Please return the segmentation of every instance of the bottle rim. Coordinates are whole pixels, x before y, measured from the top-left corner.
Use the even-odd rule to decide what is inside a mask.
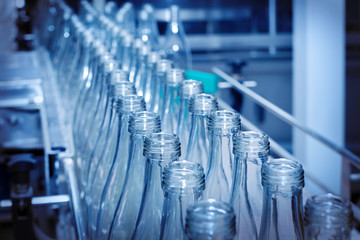
[[[188,79],[181,82],[179,88],[179,93],[180,97],[187,99],[194,95],[203,93],[203,85],[201,81],[199,81],[191,79]]]
[[[181,148],[179,138],[176,134],[169,133],[163,132],[153,133],[144,137],[144,148],[143,155],[152,161],[167,161],[177,159],[181,154]]]
[[[191,162],[184,160],[181,161],[174,161],[168,164],[164,169],[162,173],[162,187],[165,192],[168,192],[181,194],[185,193],[189,190],[194,190],[198,192],[205,190],[205,176],[203,167],[199,163]]]
[[[219,110],[211,112],[209,116],[207,116],[208,129],[210,133],[210,134],[223,135],[233,134],[239,131],[241,127],[241,121],[240,116],[241,115],[236,112],[227,110]]]
[[[353,218],[353,213],[351,203],[347,200],[331,193],[327,193],[313,196],[308,199],[305,206],[305,216],[304,221],[307,226],[309,225],[322,227],[327,228],[352,228]]]
[[[213,199],[208,199],[199,201],[194,204],[187,209],[186,220],[185,232],[190,239],[197,239],[197,236],[203,236],[214,237],[219,235],[224,236],[228,236],[230,240],[234,237],[236,232],[235,228],[235,215],[233,207],[229,204],[224,202]]]
[[[191,97],[190,96],[189,105],[189,112],[190,112],[195,115],[199,115],[204,116],[208,115],[213,111],[217,110],[218,108],[218,103],[216,97],[210,94],[200,93],[201,94],[196,94]]]
[[[157,63],[157,72],[161,73],[165,73],[172,68],[173,62],[171,60],[165,59],[160,59]]]
[[[111,73],[111,78],[110,83],[113,84],[118,82],[129,81],[129,75],[128,71],[121,69],[118,68],[114,69]]]
[[[136,95],[136,91],[135,87],[133,83],[128,81],[120,81],[110,85],[110,97],[113,98],[120,98],[127,95]]]
[[[175,85],[173,84],[177,85],[183,81],[184,79],[185,81],[185,73],[183,69],[175,68],[171,68],[173,69],[169,69],[166,74],[166,84]]]
[[[256,154],[260,157],[268,157],[270,153],[270,144],[268,135],[262,132],[258,131],[239,131],[233,135],[233,151],[234,155],[255,154]]]
[[[148,64],[155,64],[159,61],[160,57],[159,53],[155,51],[153,51],[149,53],[148,58],[147,60]]]
[[[160,117],[155,113],[147,111],[137,111],[139,112],[134,112],[130,114],[128,131],[132,134],[139,134],[144,135],[152,133],[156,133],[161,131],[161,124]]]
[[[298,161],[282,158],[278,158],[276,159],[272,159],[265,162],[262,166],[261,173],[262,179],[262,183],[263,187],[267,187],[272,189],[279,190],[279,191],[284,190],[288,187],[304,188],[304,170],[301,163],[297,162]]]
[[[134,95],[124,95],[117,99],[117,111],[123,113],[123,114],[128,113],[139,111],[143,111],[146,110],[145,107],[145,102],[143,97],[142,96]]]

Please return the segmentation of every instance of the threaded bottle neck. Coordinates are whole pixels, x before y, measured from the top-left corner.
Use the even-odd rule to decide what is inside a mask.
[[[185,81],[185,74],[184,70],[176,68],[175,68],[167,71],[166,76],[166,84],[169,85],[176,85],[180,84],[184,79]]]
[[[117,111],[122,113],[123,114],[129,114],[133,112],[140,111],[145,111],[145,102],[143,98],[143,97],[135,95],[126,95],[119,98],[118,97],[117,104]]]
[[[305,207],[305,217],[304,219],[305,225],[310,225],[315,227],[334,228],[352,229],[353,214],[350,202],[338,196],[329,193],[325,194],[313,196],[307,200]]]
[[[162,186],[163,190],[170,193],[181,194],[185,194],[190,191],[194,191],[199,192],[203,191],[205,188],[205,176],[203,167],[197,163],[185,161],[175,161],[168,164],[164,169],[162,176]]]
[[[203,239],[220,239],[229,240],[234,238],[236,232],[235,221],[235,216],[233,208],[228,204],[224,202],[219,201],[212,199],[208,199],[197,202],[193,205],[187,209],[185,232],[187,236],[190,240]]]
[[[136,95],[136,91],[135,87],[133,83],[128,81],[120,81],[110,85],[110,97],[117,99],[127,95]]]
[[[173,62],[169,60],[165,59],[160,59],[157,63],[157,72],[161,73],[165,73],[171,69],[173,64]]]
[[[184,98],[185,99],[190,99],[190,97],[194,95],[203,93],[203,86],[202,82],[194,80],[185,80],[180,83],[179,91],[180,97]]]
[[[111,74],[111,78],[110,83],[112,84],[116,84],[114,83],[120,82],[129,81],[129,73],[127,71],[120,69],[114,69]]]
[[[285,192],[304,188],[304,171],[302,165],[298,162],[288,159],[280,158],[278,159],[273,159],[268,161],[263,164],[261,172],[262,178],[262,185],[272,191]]]
[[[150,135],[145,137],[144,144],[144,150],[143,155],[149,159],[153,161],[166,161],[176,159],[181,156],[181,151],[179,137],[173,134],[161,132],[159,133],[154,133]]]
[[[155,114],[156,113],[144,111],[138,111],[140,112],[135,112],[130,115],[129,122],[129,127],[128,129],[131,134],[135,134],[146,135],[152,133],[157,133],[161,131],[161,124],[160,117]]]
[[[196,115],[201,115],[203,116],[208,115],[213,111],[217,110],[218,108],[218,104],[216,99],[217,98],[212,95],[208,94],[201,93],[203,94],[197,94],[191,97],[189,101],[189,112],[190,112]]]
[[[233,151],[234,155],[239,156],[245,156],[248,158],[266,158],[269,156],[270,152],[270,145],[269,138],[266,134],[262,132],[250,131],[241,131],[236,133],[233,137]]]
[[[224,110],[213,111],[207,118],[208,128],[210,134],[217,135],[226,135],[233,134],[239,131],[240,129],[241,124],[240,115],[237,113],[232,111]]]

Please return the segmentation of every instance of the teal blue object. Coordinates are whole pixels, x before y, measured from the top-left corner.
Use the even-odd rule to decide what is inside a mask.
[[[204,88],[204,92],[210,94],[214,94],[217,92],[218,88],[218,79],[217,75],[205,72],[195,71],[191,70],[187,70],[185,71],[186,79],[191,79],[195,80],[200,81],[203,83]]]

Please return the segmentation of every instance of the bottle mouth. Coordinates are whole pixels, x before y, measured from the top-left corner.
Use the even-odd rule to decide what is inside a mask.
[[[124,95],[126,96],[121,96],[121,97],[117,99],[117,111],[123,113],[130,113],[138,111],[145,111],[145,102],[143,97],[136,95]]]
[[[120,81],[110,85],[110,96],[113,98],[119,98],[128,95],[136,95],[136,89],[133,83],[128,81]]]
[[[173,62],[169,60],[165,59],[160,59],[157,63],[157,72],[160,72],[165,73],[172,68]]]
[[[111,74],[111,78],[110,83],[112,84],[116,84],[114,83],[120,82],[129,81],[129,73],[126,71],[122,69],[117,69],[119,68],[115,69],[114,69]]]
[[[185,80],[185,74],[184,70],[176,68],[175,68],[168,70],[166,74],[166,84],[176,84],[176,85],[180,83],[184,80]]]
[[[134,39],[134,36],[133,35],[128,33],[124,33],[123,42],[124,47],[131,47],[131,45]]]
[[[305,225],[309,225],[328,228],[340,227],[352,229],[353,215],[351,204],[349,201],[338,196],[329,193],[325,194],[313,196],[307,200],[305,207],[305,217],[304,219]]]
[[[202,94],[197,94],[191,97],[189,101],[189,112],[190,112],[196,115],[203,115],[201,116],[207,115],[214,111],[218,109],[218,105],[216,97],[212,95],[208,94],[200,93]]]
[[[149,53],[147,61],[148,61],[148,64],[155,64],[159,61],[160,57],[159,53],[155,51]]]
[[[278,191],[285,190],[289,187],[304,188],[304,171],[302,166],[299,162],[292,160],[281,158],[277,158],[279,159],[274,159],[266,161],[262,166],[261,172],[262,178],[262,185],[271,189],[278,190]]]
[[[109,74],[114,70],[119,68],[119,62],[113,59],[111,55],[109,53],[109,58],[104,61],[103,69],[105,73],[109,73]]]
[[[181,148],[179,139],[177,135],[169,133],[159,132],[161,133],[153,133],[145,137],[144,142],[144,150],[143,155],[149,159],[155,161],[167,161],[175,159],[181,156]]]
[[[194,95],[203,93],[203,86],[202,82],[189,79],[191,80],[185,80],[180,83],[179,91],[179,95],[183,98],[189,99],[190,97]]]
[[[132,45],[133,50],[137,51],[142,47],[143,43],[141,39],[135,38],[137,39],[133,40]]]
[[[142,45],[139,50],[139,55],[143,57],[147,56],[151,51],[151,49],[150,45],[146,44],[142,44]]]
[[[259,157],[268,157],[270,153],[270,145],[269,138],[266,134],[262,132],[252,131],[240,131],[233,135],[233,153],[236,155],[253,155]]]
[[[144,111],[138,111],[140,112],[135,112],[130,115],[129,122],[129,126],[128,131],[132,134],[139,134],[144,135],[152,133],[157,133],[161,131],[161,124],[160,117],[156,114],[152,112]]]
[[[164,169],[162,176],[162,187],[164,191],[171,192],[179,193],[180,194],[185,193],[190,190],[194,190],[199,192],[205,190],[205,176],[203,167],[199,164],[194,162],[190,162],[185,160],[183,161],[174,161],[168,164]]]
[[[226,110],[218,110],[213,112],[207,117],[208,129],[211,134],[224,135],[233,134],[239,131],[241,126],[241,122],[239,114],[235,112]]]
[[[216,237],[226,236],[226,239],[233,239],[236,232],[235,221],[235,216],[234,211],[232,206],[227,203],[215,200],[216,199],[209,199],[196,202],[194,205],[190,206],[187,210],[185,232],[190,239],[199,239],[199,236],[208,236],[200,239],[221,239]]]

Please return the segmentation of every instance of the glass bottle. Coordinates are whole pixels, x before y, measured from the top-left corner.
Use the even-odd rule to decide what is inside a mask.
[[[126,169],[128,149],[129,147],[129,142],[128,123],[130,114],[137,111],[145,111],[145,103],[142,97],[135,95],[128,95],[118,99],[117,104],[117,117],[110,127],[109,132],[110,133],[104,145],[104,149],[102,153],[99,161],[96,165],[92,176],[90,174],[88,179],[92,180],[86,193],[87,199],[87,203],[89,210],[89,226],[90,236],[94,236],[96,229],[96,222],[102,193],[109,173],[114,166],[115,162],[121,161],[125,169]]]
[[[230,202],[231,190],[233,179],[234,164],[233,157],[233,135],[240,130],[240,115],[235,112],[224,110],[218,110],[210,114],[207,119],[210,138],[210,157],[206,177],[207,188],[204,192],[204,199],[211,198],[227,202]]]
[[[164,59],[160,59],[157,63],[157,71],[155,81],[153,81],[152,80],[150,90],[151,88],[151,98],[150,111],[160,114],[161,114],[162,109],[162,105],[164,90],[164,83],[166,80],[166,74],[172,67],[172,63],[170,60]]]
[[[126,81],[118,81],[118,77],[116,81],[112,81],[112,84],[109,84],[107,98],[104,112],[102,117],[99,122],[99,128],[98,126],[99,131],[93,131],[89,138],[88,145],[88,151],[84,152],[84,158],[86,163],[83,169],[82,168],[83,174],[83,178],[82,176],[84,187],[88,179],[89,169],[94,159],[99,159],[98,153],[99,154],[101,149],[103,149],[103,144],[105,140],[106,134],[110,125],[110,121],[113,115],[115,118],[115,113],[114,106],[115,108],[116,99],[126,95],[130,95],[137,94],[133,83]],[[122,75],[121,77],[117,76],[122,80]],[[128,74],[126,74],[127,79]]]
[[[183,70],[174,68],[176,69],[171,69],[167,72],[165,85],[164,98],[164,102],[162,108],[161,116],[162,122],[162,128],[164,132],[168,132],[175,133],[177,128],[177,124],[180,105],[179,96],[179,85],[185,78],[185,74]]]
[[[203,93],[203,86],[202,82],[194,80],[184,80],[181,84],[180,82],[179,90],[180,102],[180,106],[178,118],[178,123],[177,130],[176,132],[179,137],[180,141],[182,145],[182,156],[185,157],[185,153],[187,149],[187,144],[189,139],[191,126],[191,120],[189,112],[189,99],[194,95],[198,94]]]
[[[261,165],[268,160],[270,145],[268,136],[262,132],[248,131],[240,131],[233,136],[233,151],[235,156],[234,175],[234,180],[232,185],[231,198],[231,203],[234,208],[236,214],[237,234],[237,238],[254,239],[258,239],[258,231],[260,228],[263,193],[261,182]]]
[[[122,162],[118,161],[111,170],[101,198],[100,208],[97,220],[97,232],[96,239],[106,239],[109,233],[109,229],[115,212],[117,209],[117,204],[121,196],[123,182],[126,188],[126,181],[132,180],[134,179],[126,179],[129,174],[129,171],[133,171],[133,167],[138,168],[134,164],[140,165],[144,166],[143,151],[143,138],[152,133],[156,133],[161,131],[161,126],[160,117],[151,112],[141,111],[140,112],[136,112],[130,115],[129,122],[130,144],[128,158],[128,167],[126,170],[123,164],[117,164]],[[136,172],[137,174],[135,181],[130,181],[129,184],[133,191],[137,188],[138,190],[142,188],[143,178],[139,177],[140,172]],[[135,211],[134,203],[131,203],[125,206],[128,210]],[[137,199],[128,199],[132,202]],[[126,221],[129,221],[128,216],[126,216]],[[131,209],[127,208],[131,207]],[[125,211],[127,210],[121,209]]]
[[[123,49],[119,50],[119,59],[121,59],[122,67],[123,70],[129,72],[130,72],[132,55],[132,43],[134,39],[133,35],[127,34],[125,34],[122,44],[122,48]]]
[[[136,74],[139,64],[139,54],[140,50],[143,45],[143,42],[140,40],[142,39],[137,39],[133,40],[131,48],[130,63],[129,78],[131,82],[135,82],[135,78]]]
[[[138,20],[137,36],[146,44],[148,44],[154,48],[155,49],[159,48],[158,47],[158,35],[156,35],[156,31],[154,34],[153,25],[154,18],[150,15],[153,14],[153,13],[144,8],[139,11]]]
[[[157,74],[157,62],[159,61],[160,57],[158,53],[154,51],[149,53],[147,60],[146,73],[144,80],[140,86],[140,89],[142,89],[142,93],[144,98],[147,105],[148,106],[150,106],[151,102],[153,96],[151,95],[152,87],[153,83],[156,82]]]
[[[326,240],[330,239],[345,240],[350,240],[352,227],[353,215],[351,204],[348,200],[343,199],[340,197],[329,193],[325,194],[313,196],[307,200],[305,207],[305,217],[304,219],[306,239],[311,240]]]
[[[168,59],[173,61],[176,68],[187,69],[192,69],[192,60],[191,51],[185,35],[185,33],[181,19],[180,21],[179,6],[173,5],[170,9],[171,19],[167,27],[165,39],[164,44],[164,49]]]
[[[135,74],[134,81],[135,86],[138,92],[138,95],[143,96],[143,88],[140,86],[142,86],[144,81],[145,81],[147,68],[147,62],[148,56],[151,50],[150,46],[148,45],[142,45],[139,51],[139,54],[138,65],[136,68]]]
[[[207,94],[197,94],[190,98],[189,103],[189,111],[191,114],[191,123],[190,136],[188,141],[188,145],[185,159],[192,162],[197,162],[202,165],[206,174],[208,162],[210,158],[210,138],[207,125],[207,116],[209,116],[211,112],[218,109],[218,104],[216,99],[213,95]]]
[[[189,240],[233,240],[236,232],[235,221],[235,216],[233,208],[227,203],[223,202],[213,199],[209,199],[205,200],[199,201],[187,209],[186,220],[185,232]]]
[[[161,225],[160,240],[185,239],[185,223],[186,209],[200,198],[202,192],[205,188],[205,178],[204,171],[200,164],[186,161],[174,161],[167,165],[164,169],[162,176],[162,186],[164,193],[164,202]]]
[[[155,17],[155,11],[153,7],[150,3],[145,3],[143,6],[143,8],[148,14],[149,21],[148,19],[150,32],[151,33],[149,38],[150,40],[150,44],[154,50],[159,50],[159,43],[158,38],[159,40],[159,35],[158,26]]]
[[[269,160],[263,164],[261,172],[262,176],[263,194],[263,205],[260,230],[259,235],[259,239],[269,240],[278,239],[304,239],[303,210],[302,190],[304,186],[304,171],[301,164],[293,160],[281,159],[282,158]]]
[[[134,232],[131,239],[135,240],[140,239],[148,240],[159,239],[161,227],[161,217],[163,206],[163,200],[164,202],[161,186],[161,176],[164,166],[165,166],[172,161],[177,161],[181,153],[179,139],[175,134],[163,133],[156,133],[149,136],[150,137],[145,137],[144,144],[144,155],[147,157],[145,170],[144,187],[140,208],[137,218]]]

